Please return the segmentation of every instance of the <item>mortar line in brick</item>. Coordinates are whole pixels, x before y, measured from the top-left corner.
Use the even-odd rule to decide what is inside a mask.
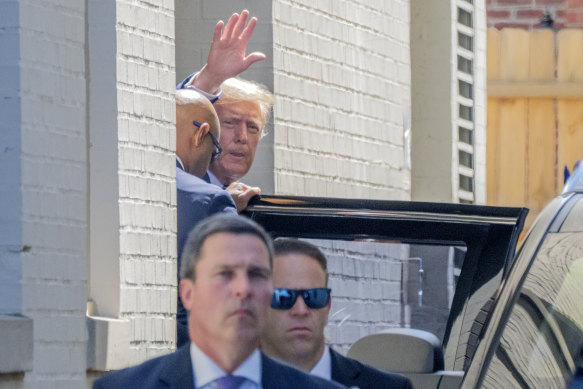
[[[298,122],[290,120],[278,119],[278,125],[281,129],[282,126],[288,127],[288,129],[294,129],[303,131],[308,133],[312,133],[329,136],[334,135],[346,136],[348,138],[364,142],[377,144],[384,146],[391,146],[402,147],[402,144],[398,143],[394,143],[390,141],[381,139],[377,137],[360,134],[355,132],[351,132],[336,128],[330,129],[329,127],[315,126],[317,125],[306,126],[304,122]],[[394,123],[378,120],[376,124],[380,126],[390,124],[398,126],[398,123]],[[276,141],[276,144],[284,146],[288,144]],[[357,117],[357,119],[363,119],[358,117]],[[375,122],[372,119],[371,122]]]
[[[335,61],[321,57],[317,57],[308,53],[304,53],[298,50],[292,49],[288,47],[285,48],[281,47],[281,53],[292,53],[295,55],[301,56],[307,59],[317,61],[317,63],[336,67],[339,69],[355,73],[372,78],[380,78],[388,84],[396,86],[403,86],[408,87],[408,84],[393,80],[384,73],[375,73],[363,68],[351,66],[343,62]],[[287,70],[276,68],[274,71],[274,75],[295,75],[303,80],[309,80],[317,83],[321,83],[326,85],[330,85],[330,82],[325,82],[317,78],[309,77],[309,74],[295,73]],[[409,64],[392,61],[388,61],[393,63],[397,67],[405,67]],[[333,84],[341,88],[345,88],[350,90],[354,90],[356,89],[351,89],[341,84]],[[362,93],[362,90],[355,90],[358,91]]]
[[[50,104],[56,108],[68,108],[79,109],[80,111],[85,109],[85,103],[74,104],[60,96],[42,94],[35,90],[35,94],[28,94],[32,91],[25,90],[20,91],[27,94],[26,98],[22,99],[29,103],[34,103],[38,106],[44,107],[48,105],[46,101],[42,97],[48,97],[54,101]],[[24,118],[23,125],[23,129],[29,128],[27,125],[34,119],[30,118]],[[81,79],[77,80],[81,82]],[[39,118],[34,118],[37,120]]]
[[[297,9],[302,9],[314,15],[318,15],[323,16],[333,21],[339,21],[343,23],[352,27],[367,31],[371,31],[384,36],[380,30],[375,29],[370,25],[361,24],[357,23],[352,19],[342,18],[335,14],[331,14],[323,11],[319,8],[314,7],[310,7],[305,4],[301,3],[285,1],[286,0],[280,0],[280,4],[285,4],[292,8]],[[379,11],[369,7],[363,7],[361,3],[356,3],[352,1],[347,1],[369,11],[374,11],[375,14],[387,17],[390,19],[396,20],[396,18],[393,18],[391,14],[387,13],[377,12]],[[273,20],[281,23],[281,19],[275,19]]]
[[[386,96],[378,95],[359,89],[351,88],[345,85],[330,82],[326,82],[316,78],[312,78],[307,75],[292,72],[281,69],[274,69],[274,76],[286,76],[291,79],[297,80],[303,82],[308,82],[319,85],[321,87],[326,87],[328,88],[332,87],[353,94],[364,96],[368,96],[379,101],[386,101]],[[384,76],[381,80],[386,83],[388,87],[405,86]],[[378,77],[371,74],[367,75],[372,78]],[[361,71],[360,75],[366,75],[366,73]]]
[[[343,158],[336,154],[329,153],[325,155],[323,154],[314,154],[299,150],[296,154],[298,158],[305,157],[306,155],[310,155],[316,157],[320,157],[328,160],[332,160],[338,162],[350,163],[354,164],[358,166],[369,167],[373,166],[382,169],[390,170],[394,170],[390,165],[383,161],[375,161],[373,162],[365,160],[357,159],[350,156],[347,158]],[[305,169],[295,168],[292,172],[299,173],[305,173],[306,176],[313,175],[317,175],[317,173],[310,172]],[[321,177],[329,177],[329,175],[322,174]],[[361,182],[369,182],[367,181],[358,181]],[[289,170],[290,172],[293,170]]]
[[[46,128],[40,128],[37,126],[32,126],[28,125],[22,129],[26,131],[26,132],[43,134],[62,136],[67,138],[68,140],[72,139],[79,140],[84,140],[86,137],[86,133],[81,131],[73,131],[69,129],[57,126],[52,125]]]
[[[322,104],[320,104],[303,99],[295,98],[293,100],[283,95],[276,95],[281,101],[286,99],[292,100],[291,102],[295,103],[299,102],[316,109],[320,111],[323,107]],[[354,115],[354,111],[350,110],[345,110],[337,107],[331,106],[323,106],[328,113],[337,113],[347,115]],[[358,117],[363,118],[369,120],[379,120],[384,123],[391,123],[387,120],[383,120],[378,117],[363,114],[359,112]],[[391,106],[395,106],[397,104],[390,104],[390,102],[387,102],[387,105]],[[401,124],[399,123],[393,123],[396,124]]]
[[[147,265],[163,264],[167,265],[171,265],[176,263],[176,259],[172,256],[156,256],[137,254],[127,255],[129,254],[120,254],[119,259],[124,261],[137,263]]]
[[[278,174],[293,176],[302,178],[306,178],[319,179],[326,182],[326,183],[331,182],[346,184],[356,185],[367,188],[374,189],[393,189],[403,190],[403,188],[388,185],[384,186],[380,184],[376,184],[369,181],[361,181],[354,179],[350,179],[346,177],[320,175],[311,173],[305,173],[299,174],[295,171],[284,169],[275,169]]]
[[[380,52],[365,48],[364,46],[348,41],[325,36],[318,33],[306,30],[302,30],[301,32],[304,36],[313,38],[317,41],[323,41],[329,44],[336,44],[340,46],[343,46],[361,51],[364,55],[372,56],[386,60],[395,60],[391,55],[384,55]],[[297,28],[292,24],[288,24],[280,21],[277,26],[287,28],[297,33]],[[385,35],[380,38],[384,38],[388,42],[397,44],[408,43],[406,42],[400,41],[389,36]],[[274,47],[285,47],[278,44],[274,42]],[[308,54],[315,54],[311,52]]]
[[[119,229],[120,234],[125,233],[125,234],[146,235],[153,235],[159,237],[169,237],[173,236],[167,228],[163,227],[149,227],[151,228],[141,226],[131,225],[122,225]]]
[[[122,21],[117,21],[116,26],[118,32],[126,32],[132,34],[133,37],[142,37],[151,38],[157,42],[172,46],[174,46],[174,38],[165,34],[161,34],[154,30],[138,28],[138,27],[127,24]]]
[[[85,228],[87,224],[87,220],[83,219],[75,219],[62,217],[50,216],[39,216],[38,212],[35,212],[35,214],[23,214],[23,222],[35,223],[36,224],[54,227],[70,227]]]
[[[276,144],[278,150],[284,151],[288,151],[301,154],[319,157],[328,157],[332,158],[347,157],[345,158],[341,158],[342,161],[346,161],[364,165],[375,165],[388,166],[381,161],[373,161],[368,158],[358,158],[351,154],[342,154],[335,151],[333,152],[329,152],[317,149],[308,148],[304,148],[296,146],[280,143]],[[377,146],[382,147],[382,144]]]
[[[119,93],[120,91],[127,92],[131,92],[132,94],[139,93],[143,93],[144,95],[168,101],[173,101],[174,97],[174,93],[162,93],[159,89],[151,88],[143,85],[135,84],[131,84],[118,80],[117,85]]]
[[[22,155],[22,160],[26,162],[43,162],[58,165],[62,165],[66,163],[66,167],[85,169],[86,165],[86,161],[82,160],[77,160],[68,158],[64,158],[54,154],[48,155],[38,154],[33,154],[23,151],[21,155]]]
[[[175,150],[170,150],[162,146],[159,146],[153,143],[139,142],[137,141],[125,140],[118,142],[120,149],[127,150],[138,150],[156,154],[169,157],[174,157],[171,159],[175,159]]]
[[[169,204],[165,202],[159,201],[153,201],[145,200],[142,198],[134,198],[120,197],[119,202],[120,206],[122,204],[125,206],[132,206],[141,207],[146,206],[150,207],[154,209],[158,208],[164,210],[169,208]]]
[[[146,172],[142,170],[138,170],[120,169],[119,172],[120,176],[143,179],[149,181],[162,182],[166,184],[171,184],[171,185],[175,183],[175,179],[174,175],[170,176],[162,175],[149,172]],[[169,165],[170,170],[171,169],[176,166],[174,161],[174,165]],[[131,197],[121,196],[119,197],[124,198],[132,199]],[[134,198],[137,200],[140,198]]]

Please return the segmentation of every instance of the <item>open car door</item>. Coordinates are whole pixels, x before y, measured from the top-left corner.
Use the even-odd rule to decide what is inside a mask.
[[[263,226],[274,237],[292,237],[309,240],[321,247],[327,256],[333,300],[327,335],[331,345],[344,353],[358,338],[384,329],[397,327],[418,328],[435,333],[443,347],[443,364],[436,363],[434,368],[452,371],[464,371],[474,351],[478,335],[486,319],[491,299],[498,288],[514,256],[518,238],[528,211],[527,209],[456,204],[282,196],[262,196],[253,200],[243,214]]]

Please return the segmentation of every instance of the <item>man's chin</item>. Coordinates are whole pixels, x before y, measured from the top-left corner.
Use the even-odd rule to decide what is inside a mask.
[[[220,167],[211,165],[209,170],[223,183],[228,183],[227,185],[239,179],[245,175],[249,170],[241,170],[240,165],[230,164],[222,164]]]

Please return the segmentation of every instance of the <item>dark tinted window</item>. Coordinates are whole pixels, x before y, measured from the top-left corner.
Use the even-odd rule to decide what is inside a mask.
[[[407,244],[398,242],[373,239],[345,240],[319,239],[303,239],[319,247],[325,255],[328,263],[329,281],[328,285],[332,290],[332,306],[326,332],[328,343],[338,350],[347,351],[350,345],[361,337],[389,328],[400,327],[421,329],[434,333],[441,341],[443,338],[457,283],[466,255],[466,248],[462,246],[451,246],[435,244]]]
[[[472,51],[473,49],[473,39],[471,36],[458,32],[458,45],[462,47],[467,50]]]
[[[492,361],[487,371],[482,388],[563,388],[573,373],[575,366],[574,357],[583,340],[583,232],[548,234],[528,274],[506,325]]]

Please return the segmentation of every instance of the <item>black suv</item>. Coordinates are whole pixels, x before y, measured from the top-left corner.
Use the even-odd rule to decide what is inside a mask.
[[[321,247],[329,258],[333,303],[327,336],[335,348],[380,369],[395,371],[410,377],[417,388],[564,388],[581,362],[578,358],[583,342],[583,163],[570,177],[561,196],[553,200],[538,217],[516,255],[516,246],[528,209],[454,204],[280,196],[263,196],[253,201],[243,214],[258,222],[274,237],[295,237],[309,240]]]

